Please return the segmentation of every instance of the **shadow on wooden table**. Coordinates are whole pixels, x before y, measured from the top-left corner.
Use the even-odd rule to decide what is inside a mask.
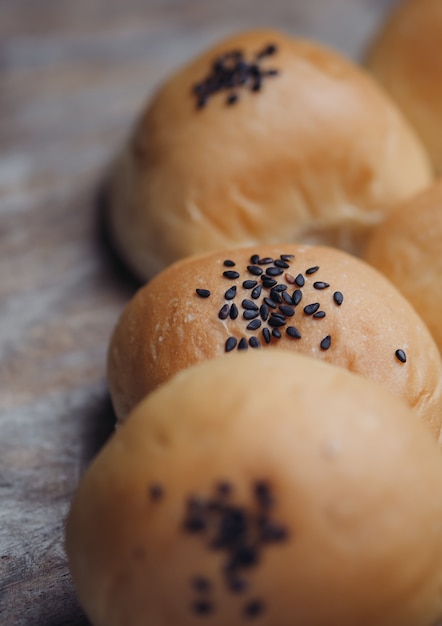
[[[103,257],[103,260],[107,265],[109,271],[115,279],[115,282],[119,284],[131,296],[143,283],[140,279],[135,276],[118,253],[117,249],[113,241],[109,226],[108,216],[110,201],[110,186],[108,177],[104,177],[96,192],[95,203],[97,214],[96,232],[98,245]]]

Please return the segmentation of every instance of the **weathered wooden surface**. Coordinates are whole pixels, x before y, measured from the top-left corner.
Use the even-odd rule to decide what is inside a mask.
[[[378,22],[393,0],[197,0],[0,0],[0,477],[0,625],[5,626],[36,626],[87,625],[72,589],[63,548],[63,525],[72,493],[84,468],[112,430],[113,416],[105,385],[105,358],[108,336],[119,312],[136,287],[108,250],[99,226],[99,189],[107,164],[144,101],[162,78],[172,69],[220,37],[238,29],[270,25],[324,41],[357,58]]]

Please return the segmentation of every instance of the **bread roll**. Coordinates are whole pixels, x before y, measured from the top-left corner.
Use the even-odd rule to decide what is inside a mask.
[[[440,451],[406,405],[369,380],[309,358],[275,349],[258,353],[234,353],[229,360],[222,357],[185,370],[141,403],[92,464],[74,499],[67,526],[67,552],[79,598],[94,626],[238,626],[252,622],[264,626],[434,626],[442,619],[442,467]]]
[[[442,39],[442,5],[440,0],[410,0],[400,4],[387,22],[371,48],[367,61],[368,67],[396,101],[418,132],[432,159],[434,167],[438,173],[442,173],[442,129],[440,121],[440,113],[442,109],[442,64],[440,52],[440,43]]]
[[[275,346],[296,351],[336,364],[380,382],[407,401],[438,437],[442,420],[442,365],[438,350],[428,330],[411,306],[385,278],[367,264],[337,249],[286,244],[233,250],[184,259],[166,269],[139,291],[125,309],[114,331],[109,350],[108,375],[110,390],[117,415],[121,420],[148,393],[180,370],[196,363],[236,349]]]
[[[441,352],[442,352],[442,180],[391,213],[385,222],[376,229],[368,244],[365,254],[366,260],[386,275],[412,304],[428,326]]]
[[[179,258],[196,253],[232,247],[290,240],[334,245],[358,252],[367,234],[392,206],[429,184],[432,169],[422,145],[397,109],[364,71],[334,52],[314,43],[292,39],[270,29],[239,34],[215,46],[169,78],[147,106],[114,168],[109,217],[114,242],[135,273],[147,279]],[[246,81],[228,89],[229,84]]]

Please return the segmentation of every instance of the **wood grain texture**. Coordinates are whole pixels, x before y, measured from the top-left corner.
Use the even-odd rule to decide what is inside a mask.
[[[137,286],[109,251],[100,224],[100,189],[108,161],[120,145],[140,107],[168,72],[219,38],[241,28],[270,25],[326,42],[357,58],[393,0],[181,0],[10,0],[0,0],[0,493],[0,625],[5,626],[85,626],[87,622],[78,606],[68,573],[63,546],[63,526],[69,502],[81,473],[113,429],[113,415],[105,384],[105,358],[109,334],[122,308]]]

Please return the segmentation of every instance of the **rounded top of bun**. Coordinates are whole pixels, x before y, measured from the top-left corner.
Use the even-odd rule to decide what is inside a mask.
[[[438,350],[426,326],[411,306],[384,276],[362,261],[337,249],[289,244],[258,246],[208,254],[184,259],[167,268],[139,291],[126,307],[114,331],[109,350],[108,381],[117,416],[121,419],[149,392],[179,371],[193,364],[225,353],[231,347],[253,349],[253,342],[258,343],[262,350],[275,346],[296,351],[333,363],[381,382],[397,395],[402,396],[431,427],[436,436],[440,432],[442,418],[442,365]],[[268,328],[270,345],[266,343],[264,328]],[[251,322],[259,327],[255,329],[246,328]],[[281,333],[280,339],[269,332]],[[254,281],[260,293],[254,293]]]
[[[426,147],[438,172],[442,173],[442,133],[440,121],[440,112],[442,108],[442,65],[441,56],[438,52],[442,35],[442,6],[439,0],[411,0],[400,3],[382,29],[370,50],[367,61],[368,67],[395,100],[418,132]]]
[[[358,251],[368,232],[393,205],[429,184],[431,169],[426,152],[400,112],[366,72],[328,48],[312,42],[294,39],[272,30],[259,30],[239,34],[217,44],[170,77],[146,108],[114,170],[109,219],[115,243],[134,271],[146,279],[175,260],[196,253],[237,246],[286,240],[321,243]],[[229,66],[242,62],[244,85],[225,91]],[[199,97],[191,88],[208,90],[207,79],[216,90],[199,108]],[[243,54],[241,62],[223,55],[236,52]],[[217,62],[228,66],[216,74],[213,65]],[[256,58],[272,45],[275,53]],[[238,98],[232,105],[226,102],[233,92]]]
[[[266,626],[410,626],[435,625],[442,617],[442,464],[438,447],[405,404],[371,381],[338,368],[292,353],[276,350],[253,354],[235,353],[230,360],[222,357],[184,370],[139,405],[94,461],[75,496],[67,527],[67,548],[72,574],[81,601],[94,626],[196,626],[206,621],[214,626],[237,626],[251,622]]]
[[[388,277],[391,281],[411,303],[427,325],[442,354],[442,181],[439,181],[417,196],[411,199],[396,209],[374,232],[365,251],[365,259]]]

